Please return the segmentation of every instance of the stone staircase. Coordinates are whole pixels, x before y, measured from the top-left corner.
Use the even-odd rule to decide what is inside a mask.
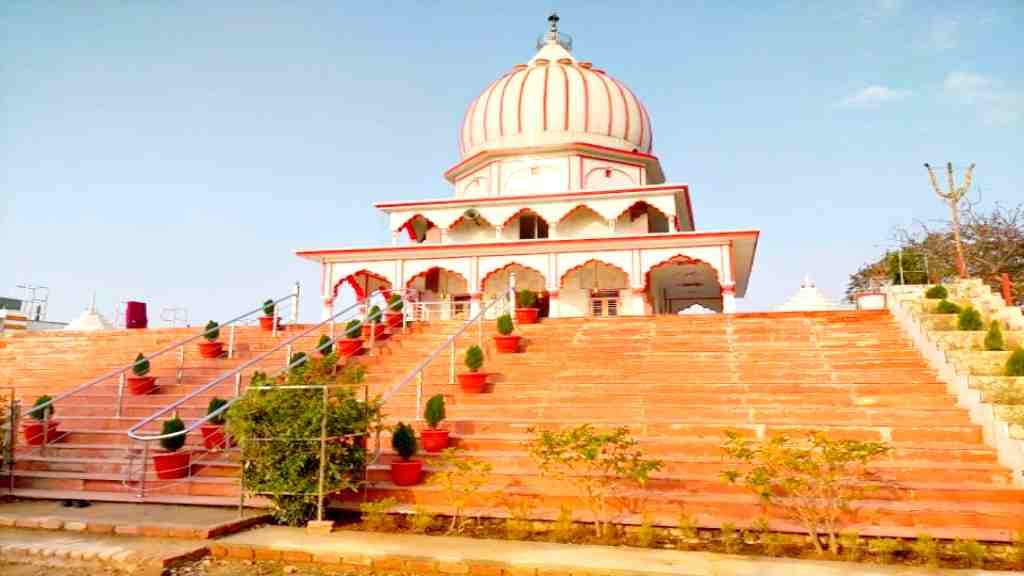
[[[493,354],[490,349],[484,370],[495,373],[489,394],[466,394],[447,384],[447,354],[427,370],[424,398],[442,391],[448,399],[448,424],[454,443],[468,455],[493,464],[490,484],[475,498],[476,513],[500,517],[509,514],[508,507],[524,500],[532,501],[534,517],[551,519],[566,504],[585,520],[585,507],[564,484],[542,477],[524,449],[532,428],[556,429],[586,423],[606,427],[627,425],[649,453],[665,461],[645,490],[628,490],[616,496],[618,521],[637,523],[645,513],[660,524],[672,526],[683,511],[701,526],[715,527],[727,522],[746,527],[767,513],[762,505],[742,489],[724,484],[719,475],[726,466],[720,447],[727,429],[756,437],[824,430],[836,437],[883,440],[892,444],[892,454],[873,468],[889,485],[858,505],[848,530],[870,535],[955,537],[1005,541],[1024,526],[1024,491],[1013,487],[1010,470],[998,463],[996,451],[983,442],[982,432],[928,366],[888,312],[819,312],[601,319],[547,319],[538,325],[517,327],[527,351],[521,354]],[[390,484],[387,466],[393,455],[388,451],[371,472],[370,498],[393,496],[404,503],[448,510],[444,494],[430,484],[403,489]],[[414,387],[408,386],[385,407],[389,422],[414,418]],[[798,529],[788,520],[770,511],[766,515],[777,529]],[[458,342],[458,358],[475,337],[469,334]],[[335,505],[352,507],[361,496]],[[428,473],[433,462],[424,454]]]

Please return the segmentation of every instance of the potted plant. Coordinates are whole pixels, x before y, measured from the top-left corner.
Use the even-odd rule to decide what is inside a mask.
[[[396,328],[402,325],[404,315],[403,313],[404,303],[399,293],[392,293],[387,300],[387,309],[384,315],[386,325],[390,328]]]
[[[363,340],[361,337],[362,331],[362,322],[358,319],[354,319],[349,321],[344,330],[344,338],[337,341],[337,350],[339,357],[347,357],[358,353],[362,350]]]
[[[207,450],[219,450],[227,447],[229,443],[224,433],[225,415],[226,411],[222,411],[207,420],[206,424],[200,427],[204,441],[204,445]],[[219,397],[213,397],[208,404],[207,415],[212,414],[228,404],[228,401]]]
[[[129,390],[132,395],[144,395],[153,392],[155,388],[156,377],[148,375],[150,368],[150,361],[140,352],[131,368],[133,375],[126,378],[127,383]]]
[[[414,430],[410,425],[400,422],[393,428],[391,441],[393,448],[401,459],[391,461],[391,479],[394,484],[400,486],[411,486],[419,483],[422,475],[422,461],[410,459],[416,454],[418,448]]]
[[[498,317],[496,323],[497,331],[500,333],[494,337],[496,347],[498,352],[505,353],[514,353],[519,351],[520,336],[511,334],[515,330],[511,315],[505,314]]]
[[[23,424],[23,433],[27,443],[34,446],[42,445],[45,439],[46,443],[54,442],[59,435],[58,427],[59,422],[52,419],[55,410],[50,395],[42,395],[35,400],[33,409],[28,413],[32,420]]]
[[[534,324],[538,322],[539,309],[535,307],[537,299],[537,295],[533,292],[524,288],[517,293],[517,306],[515,312],[515,321],[519,324]]]
[[[379,306],[375,305],[370,308],[362,325],[362,334],[363,340],[371,340],[371,332],[373,341],[382,339],[385,335],[386,326],[381,322],[382,316],[382,312]]]
[[[268,299],[263,303],[262,308],[264,315],[259,318],[260,328],[265,331],[272,331],[277,320],[276,315],[276,305],[272,299]]]
[[[223,354],[223,343],[218,341],[219,335],[219,324],[211,319],[206,325],[203,334],[205,341],[198,344],[200,355],[204,358],[220,358]]]
[[[464,363],[470,372],[457,374],[460,386],[463,391],[469,393],[481,393],[485,391],[488,374],[480,371],[484,361],[483,351],[479,346],[473,345],[466,350],[464,359]]]
[[[330,355],[333,351],[334,346],[329,336],[327,335],[321,335],[320,339],[319,339],[317,344],[316,349],[322,356],[326,356]]]
[[[189,474],[191,452],[187,450],[181,450],[185,443],[186,439],[184,432],[185,426],[180,418],[176,417],[163,422],[161,433],[163,435],[176,434],[161,438],[159,442],[164,451],[153,455],[154,465],[158,478],[164,480],[169,480],[186,478]]]
[[[440,452],[447,448],[449,444],[449,431],[445,429],[439,429],[438,426],[446,417],[446,413],[444,397],[442,394],[436,394],[427,401],[424,412],[424,416],[427,426],[421,433],[421,437],[423,449],[427,452],[434,453]]]

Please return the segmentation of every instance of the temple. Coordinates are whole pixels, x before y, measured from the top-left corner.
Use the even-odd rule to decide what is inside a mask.
[[[559,31],[554,14],[532,60],[515,66],[490,84],[468,107],[459,134],[459,161],[443,174],[454,189],[454,197],[432,200],[378,202],[375,206],[389,217],[392,246],[301,250],[296,254],[321,265],[324,314],[328,316],[341,289],[348,285],[358,297],[378,289],[410,288],[420,301],[447,302],[450,315],[463,315],[479,308],[480,302],[506,290],[514,273],[516,287],[537,291],[542,315],[554,317],[674,314],[695,306],[726,313],[735,312],[735,299],[746,294],[759,234],[757,230],[697,231],[687,184],[667,183],[659,160],[653,153],[653,131],[650,116],[632,90],[594,65],[571,55],[571,39]]]

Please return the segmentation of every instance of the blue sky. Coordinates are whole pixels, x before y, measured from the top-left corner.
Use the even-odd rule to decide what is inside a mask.
[[[303,317],[317,318],[318,269],[293,255],[293,249],[388,243],[386,220],[370,206],[374,201],[442,197],[452,194],[440,174],[457,160],[457,131],[465,108],[486,84],[531,56],[549,9],[559,8],[563,30],[575,37],[575,56],[592,61],[631,87],[652,114],[656,149],[669,181],[690,183],[698,229],[761,228],[762,235],[747,298],[738,302],[741,310],[766,309],[785,300],[808,272],[830,296],[840,297],[850,272],[881,251],[892,227],[945,216],[928,186],[922,162],[977,163],[975,194],[987,205],[1023,201],[1024,113],[1024,5],[1016,0],[985,3],[887,0],[856,2],[526,2],[269,3],[255,2],[3,2],[0,16],[0,295],[17,295],[14,284],[30,282],[51,287],[50,319],[69,320],[86,306],[93,290],[106,314],[121,299],[145,299],[154,319],[162,306],[187,305],[195,324],[241,311],[299,280],[307,290]]]

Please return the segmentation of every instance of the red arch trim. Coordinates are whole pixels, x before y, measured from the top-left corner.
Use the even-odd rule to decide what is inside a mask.
[[[465,215],[463,214],[451,224],[448,228],[448,230],[452,230],[457,225],[465,220]],[[481,215],[480,214],[480,219],[488,225],[493,227],[494,226],[491,222]]]
[[[429,224],[428,229],[431,227],[438,227],[435,223],[420,213],[416,213],[409,218],[395,230],[397,232],[409,228],[411,224],[417,217],[422,218]],[[410,236],[412,233],[410,228],[410,230]]]
[[[571,268],[562,275],[559,280],[559,288],[565,288],[566,278],[572,273],[581,270],[586,267],[595,264],[600,264],[617,270],[624,274],[626,278],[627,288],[630,283],[629,278],[629,274],[622,268],[613,264],[597,259],[589,259],[589,260]]]
[[[501,224],[503,227],[507,225],[516,218],[524,214],[528,213],[533,215],[539,218],[549,224],[548,221],[535,211],[527,207],[525,207],[520,209],[513,214],[508,218]]]
[[[579,204],[564,214],[558,221],[559,224],[566,220],[579,210],[584,209],[588,210],[603,220],[605,219],[601,214],[589,206],[585,204]]]
[[[442,270],[448,273],[448,274],[457,276],[465,282],[468,290],[470,288],[470,284],[466,278],[460,273],[446,268],[434,266],[414,275],[407,280],[405,287],[410,289],[413,281],[420,277],[424,276],[434,270]]]
[[[638,200],[621,212],[620,212],[616,218],[618,218],[630,211],[634,207],[640,204],[646,205],[648,207],[658,212],[667,219],[671,223],[671,217],[659,208],[643,200]]]
[[[666,267],[677,265],[704,265],[709,267],[715,274],[717,280],[719,272],[709,263],[703,260],[693,258],[684,254],[678,254],[654,265],[644,273],[644,293],[646,299],[650,300],[650,281],[651,275],[655,270]]]
[[[522,133],[522,110],[523,96],[525,92],[526,84],[530,75],[535,68],[530,66],[526,71],[519,89],[517,109],[517,133]]]
[[[369,277],[382,282],[388,286],[387,290],[391,289],[391,282],[385,277],[381,275],[365,269],[361,269],[342,278],[334,285],[332,292],[333,297],[336,298],[339,289],[342,284],[347,282],[354,290],[358,299],[362,299],[366,296],[364,287],[357,284],[356,277],[362,275]]]
[[[489,278],[513,266],[519,266],[519,267],[536,273],[541,277],[544,284],[546,285],[546,276],[538,270],[532,267],[524,265],[518,262],[511,262],[503,266],[488,273],[481,278],[480,285],[479,287],[481,292],[483,291],[486,283]]]

